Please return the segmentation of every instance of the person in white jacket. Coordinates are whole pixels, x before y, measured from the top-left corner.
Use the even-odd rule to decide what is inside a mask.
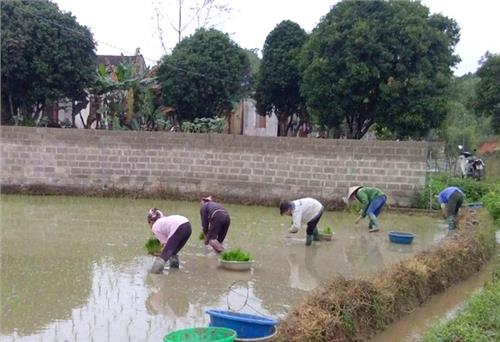
[[[320,202],[312,198],[303,198],[292,201],[285,201],[280,204],[280,214],[292,216],[292,225],[289,230],[290,233],[296,233],[305,222],[307,224],[306,237],[306,244],[307,246],[311,245],[313,240],[318,241],[319,239],[319,233],[317,225],[323,213],[324,207]]]

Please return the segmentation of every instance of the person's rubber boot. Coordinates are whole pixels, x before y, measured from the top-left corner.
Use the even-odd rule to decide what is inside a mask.
[[[451,231],[455,229],[456,228],[455,219],[455,215],[452,215],[448,216],[448,230]]]
[[[320,241],[319,235],[319,231],[317,227],[315,227],[315,229],[313,231],[313,241]]]
[[[160,257],[156,257],[152,266],[149,272],[152,273],[158,274],[163,272],[165,265],[165,261]]]
[[[372,214],[369,214],[369,222],[370,220],[369,227],[369,232],[375,232],[379,231],[378,222],[378,220],[376,216]]]
[[[169,264],[170,268],[179,268],[179,259],[178,255],[172,255],[169,260]]]
[[[312,243],[313,239],[313,235],[306,235],[306,246],[310,246]]]
[[[214,239],[211,239],[208,244],[213,248],[215,252],[220,253],[225,250],[223,246],[218,240]]]

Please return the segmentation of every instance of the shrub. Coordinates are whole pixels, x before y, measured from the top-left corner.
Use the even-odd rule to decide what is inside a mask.
[[[500,220],[500,192],[492,191],[483,197],[483,204],[487,209],[491,215],[495,220]]]
[[[490,182],[478,181],[468,178],[453,177],[446,174],[433,174],[428,176],[424,189],[417,194],[415,206],[418,208],[426,208],[439,209],[439,204],[437,200],[437,195],[445,188],[449,186],[455,186],[461,189],[465,195],[465,202],[468,203],[482,201],[483,197],[491,191],[500,190],[500,186],[498,182]]]

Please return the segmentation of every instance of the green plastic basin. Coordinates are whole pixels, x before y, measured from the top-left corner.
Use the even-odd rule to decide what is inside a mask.
[[[201,328],[189,328],[175,331],[168,334],[164,337],[164,342],[229,342],[234,341],[237,335],[236,331],[228,328],[218,327],[205,327]]]

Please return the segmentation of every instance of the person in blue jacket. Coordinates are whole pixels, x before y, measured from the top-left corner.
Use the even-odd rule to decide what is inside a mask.
[[[448,222],[448,229],[452,230],[456,228],[456,216],[459,210],[462,205],[464,197],[464,193],[457,187],[452,186],[446,188],[439,193],[438,198],[444,218],[447,218]]]

